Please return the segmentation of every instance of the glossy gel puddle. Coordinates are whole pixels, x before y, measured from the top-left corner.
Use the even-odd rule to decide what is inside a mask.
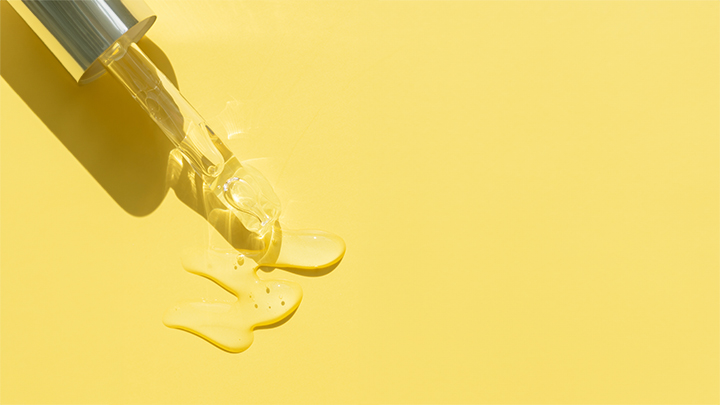
[[[256,262],[231,249],[223,251],[202,249],[190,250],[182,258],[183,267],[189,272],[208,278],[235,296],[235,301],[207,300],[180,303],[167,311],[163,319],[166,326],[187,331],[203,338],[226,351],[236,353],[246,350],[254,341],[254,328],[277,323],[292,314],[298,307],[302,299],[302,289],[297,283],[283,280],[261,280],[257,273],[259,267],[280,267],[288,269],[319,270],[328,268],[341,260],[345,251],[345,245],[342,239],[332,234],[320,231],[282,231],[276,226],[267,254]]]

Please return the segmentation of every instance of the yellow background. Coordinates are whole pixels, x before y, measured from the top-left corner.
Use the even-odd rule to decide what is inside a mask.
[[[162,326],[164,309],[183,299],[228,297],[219,286],[183,271],[178,260],[184,248],[207,240],[208,223],[164,187],[169,143],[111,76],[79,88],[9,6],[2,3],[1,215],[1,401],[9,403],[719,403],[719,110],[719,3],[715,1],[345,2],[147,1],[160,18],[140,45],[207,118],[217,115],[232,98],[243,104],[242,128],[248,136],[230,145],[242,159],[255,159],[282,197],[286,226],[329,230],[343,236],[348,246],[344,261],[331,273],[315,278],[276,270],[272,275],[300,282],[305,292],[301,307],[285,325],[256,331],[255,343],[245,353],[231,355],[190,334]]]

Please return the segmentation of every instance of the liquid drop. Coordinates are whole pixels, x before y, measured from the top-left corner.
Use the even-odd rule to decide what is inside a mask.
[[[268,250],[257,262],[262,265],[270,267],[302,269],[307,270],[322,270],[338,263],[344,257],[346,246],[342,238],[332,233],[316,230],[289,230],[275,227]]]

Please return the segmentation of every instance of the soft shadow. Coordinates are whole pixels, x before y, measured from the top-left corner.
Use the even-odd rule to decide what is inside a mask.
[[[167,191],[165,180],[168,154],[173,147],[171,143],[122,86],[107,74],[88,85],[79,86],[30,28],[7,2],[3,1],[0,6],[0,74],[3,78],[69,151],[124,210],[135,216],[148,215],[160,205]],[[167,57],[153,42],[145,38],[138,44],[176,86],[177,85],[174,71]],[[23,136],[23,134],[2,134],[6,136]]]
[[[299,307],[286,316],[286,317],[279,321],[271,324],[256,327],[255,330],[264,329],[269,329],[281,326],[287,322],[294,316],[297,311]]]
[[[219,345],[215,342],[196,332],[190,329],[182,327],[173,327],[175,326],[169,328],[174,329],[185,332],[203,339],[204,340],[219,349],[227,353],[234,354],[238,354],[243,352],[235,352],[228,350],[225,348]]]
[[[308,277],[318,277],[326,275],[331,272],[342,262],[342,257],[340,260],[329,266],[321,268],[313,269],[302,269],[284,266],[259,266],[261,270],[266,273],[269,273],[276,269],[280,269],[286,271],[303,276]]]

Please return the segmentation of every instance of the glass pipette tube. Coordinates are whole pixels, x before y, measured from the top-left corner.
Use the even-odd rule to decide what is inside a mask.
[[[267,180],[257,171],[247,166],[243,166],[234,155],[213,132],[202,117],[173,84],[152,62],[135,43],[122,43],[118,41],[100,57],[100,61],[111,75],[119,80],[168,137],[216,196],[225,204],[249,231],[257,233],[259,238],[263,238],[272,228],[280,213],[280,202]]]

